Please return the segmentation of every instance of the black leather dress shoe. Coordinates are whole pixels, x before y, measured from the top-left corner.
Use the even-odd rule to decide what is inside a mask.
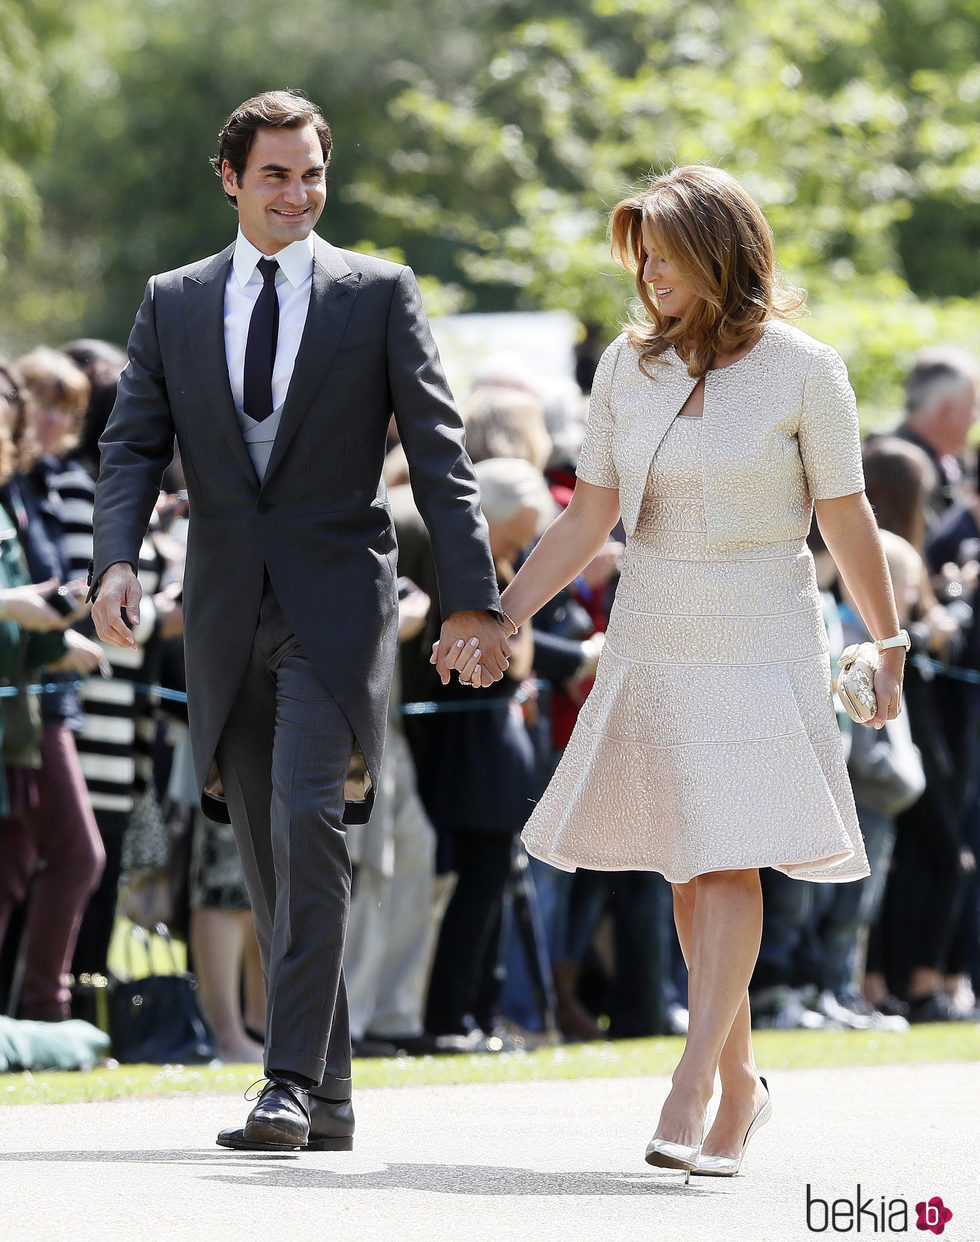
[[[353,1138],[355,1123],[351,1100],[327,1101],[311,1096],[309,1101],[311,1122],[306,1151],[347,1151],[353,1149]]]
[[[301,1149],[306,1146],[310,1127],[309,1091],[293,1083],[270,1077],[242,1129],[221,1131],[217,1140],[220,1145],[247,1150],[286,1151]]]
[[[222,1130],[216,1140],[218,1145],[238,1150],[271,1151],[307,1150],[312,1151],[347,1151],[353,1149],[354,1117],[350,1099],[338,1101],[324,1101],[311,1096],[308,1100],[309,1110],[309,1128],[306,1141],[302,1144],[264,1141],[257,1141],[245,1136],[249,1126]]]

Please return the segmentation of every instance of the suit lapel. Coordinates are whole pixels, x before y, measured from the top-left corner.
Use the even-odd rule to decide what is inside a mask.
[[[266,485],[283,459],[290,444],[320,389],[338,348],[353,307],[358,280],[338,251],[316,236],[314,246],[314,262],[309,310],[283,408],[279,426],[262,486]]]
[[[228,271],[234,251],[233,244],[209,261],[200,272],[184,277],[189,350],[199,359],[198,373],[208,406],[227,443],[232,458],[246,474],[254,485],[257,481],[255,471],[243,438],[229,383],[224,336],[224,294]]]

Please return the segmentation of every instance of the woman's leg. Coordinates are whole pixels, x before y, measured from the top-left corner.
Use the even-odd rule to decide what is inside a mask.
[[[250,912],[203,906],[192,910],[190,925],[190,943],[199,985],[201,1006],[214,1032],[220,1058],[228,1062],[248,1063],[262,1061],[262,1047],[247,1036],[243,1024],[241,1008],[241,990],[242,968],[246,933],[252,935]]]
[[[41,744],[42,767],[37,774],[39,805],[28,813],[43,866],[36,872],[25,928],[25,967],[20,1009],[21,1017],[53,1021],[71,1017],[70,970],[79,929],[90,895],[98,886],[105,864],[105,852],[89,799],[72,732],[61,723],[48,723]]]
[[[266,992],[259,948],[254,926],[251,910],[241,912],[244,941],[243,954],[243,981],[244,1021],[247,1031],[264,1034],[266,1023]]]
[[[711,1097],[716,1069],[721,1075],[723,1094],[719,1111],[704,1149],[711,1154],[736,1154],[746,1130],[765,1095],[758,1083],[752,1047],[747,991],[761,939],[762,905],[758,870],[709,872],[683,885],[673,885],[675,920],[689,975],[689,1001],[690,1023],[684,1054],[673,1076],[673,1087],[663,1108],[656,1136],[693,1146],[701,1142],[704,1113]]]

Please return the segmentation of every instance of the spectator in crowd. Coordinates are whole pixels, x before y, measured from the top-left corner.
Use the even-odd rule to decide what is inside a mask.
[[[962,349],[944,345],[925,348],[916,355],[906,381],[906,401],[905,418],[894,434],[924,449],[938,472],[926,504],[926,524],[930,528],[948,507],[961,498],[962,463],[960,459],[980,407],[980,364],[974,355]]]
[[[72,967],[75,977],[108,975],[108,951],[116,916],[124,834],[137,799],[147,795],[151,770],[150,748],[154,725],[148,700],[135,686],[147,680],[147,665],[159,641],[181,634],[180,581],[162,583],[168,560],[157,545],[157,535],[186,507],[176,498],[161,498],[156,521],[139,550],[139,577],[144,594],[139,625],[133,630],[138,646],[131,650],[100,642],[103,669],[111,675],[88,679],[81,692],[85,721],[75,738],[80,762],[106,856],[105,871],[84,915]],[[95,484],[100,464],[98,442],[112,408],[125,356],[113,343],[97,340],[72,341],[64,350],[84,370],[91,388],[77,443],[70,451],[66,469],[52,479],[70,523],[69,556],[72,576],[85,574],[92,557],[92,522]]]
[[[262,1062],[266,996],[257,939],[237,848],[230,826],[207,819],[198,803],[188,731],[185,725],[174,724],[172,731],[176,737],[167,793],[172,803],[186,808],[191,818],[188,943],[198,983],[201,1008],[215,1038],[217,1054],[223,1062]]]
[[[544,1027],[547,1014],[536,975],[539,965],[549,959],[560,1030],[569,1038],[601,1039],[607,1036],[580,1001],[578,984],[582,962],[604,908],[612,906],[616,931],[618,967],[611,985],[612,1033],[631,1037],[663,1030],[661,991],[662,961],[655,950],[662,918],[655,894],[664,887],[660,877],[616,874],[570,876],[531,858],[530,883],[543,945],[528,945],[523,921],[510,920],[505,953],[507,965],[502,1011],[521,1038],[534,1038]],[[568,385],[530,374],[500,357],[484,368],[462,410],[470,456],[475,463],[494,457],[520,457],[538,469],[553,468],[559,480],[550,487],[557,504],[564,506],[571,493],[566,475],[582,442],[581,393],[574,384]],[[532,621],[536,675],[551,687],[537,730],[538,750],[544,754],[545,783],[558,759],[550,752],[562,749],[594,675],[611,598],[605,590],[617,573],[623,545],[612,540],[570,588],[559,593]],[[574,925],[570,920],[576,892]],[[637,987],[641,978],[651,986]]]
[[[437,1051],[435,1041],[425,1035],[423,1019],[426,980],[435,936],[435,833],[418,794],[414,762],[402,729],[400,666],[396,663],[380,787],[368,825],[351,825],[347,834],[354,875],[345,954],[345,965],[354,1055],[368,1055]],[[405,576],[399,578],[399,643],[407,643],[422,633],[431,610],[431,597]],[[410,487],[396,488],[389,498],[397,526],[404,510],[414,511],[420,530],[425,528],[411,500]]]
[[[975,863],[980,854],[980,627],[974,606],[973,621],[966,630],[965,643],[956,666],[950,668],[947,695],[952,709],[943,717],[957,777],[957,802],[961,817],[961,831],[967,875],[962,919],[954,940],[951,967],[969,978],[947,980],[947,990],[971,1004],[980,992],[980,874]],[[937,576],[941,598],[957,602],[972,595],[975,601],[980,543],[980,504],[975,490],[964,502],[949,508],[930,533],[926,549],[930,569]]]
[[[820,1011],[844,1027],[893,1031],[906,1029],[908,1024],[896,1007],[884,989],[871,987],[885,1011],[878,1009],[860,989],[863,966],[859,959],[882,904],[895,838],[895,816],[914,804],[924,791],[925,779],[920,753],[912,740],[908,713],[904,712],[879,730],[853,728],[847,766],[872,874],[851,885],[823,887],[818,893],[817,928],[819,947],[816,982]],[[893,585],[900,623],[907,627],[918,610],[923,564],[913,545],[885,528],[880,534]],[[871,641],[845,585],[839,584],[843,599],[840,614],[845,645]]]
[[[71,732],[66,723],[78,707],[68,688],[44,697],[43,707],[26,690],[27,674],[43,665],[77,674],[90,671],[94,645],[83,640],[70,647],[60,630],[77,610],[70,597],[64,597],[60,618],[36,593],[6,595],[8,588],[23,588],[33,576],[47,591],[61,579],[63,571],[56,512],[46,511],[47,493],[35,491],[30,473],[12,470],[16,461],[33,468],[38,455],[28,448],[32,426],[29,404],[31,390],[45,404],[37,421],[41,429],[70,426],[72,409],[84,396],[84,377],[43,368],[44,359],[31,358],[21,372],[0,363],[0,504],[0,557],[3,619],[0,636],[6,681],[20,692],[3,700],[5,781],[4,818],[0,825],[0,943],[4,937],[13,911],[32,891],[24,927],[22,984],[19,1011],[22,1017],[55,1022],[70,1017],[69,968],[82,913],[103,868],[105,858],[84,789]],[[19,627],[53,631],[46,637],[21,636]],[[26,541],[24,557],[18,537]]]
[[[533,748],[517,696],[533,665],[533,642],[528,628],[512,639],[510,668],[504,678],[480,694],[485,710],[451,710],[456,703],[472,704],[469,690],[454,683],[444,688],[429,681],[426,698],[436,697],[448,710],[419,724],[430,736],[419,771],[420,793],[438,834],[438,871],[456,873],[457,881],[440,929],[430,980],[425,1019],[426,1031],[447,1046],[476,1049],[489,1046],[496,1022],[502,899],[510,873],[514,840],[530,810],[535,764]],[[554,512],[544,476],[527,461],[513,458],[485,460],[475,466],[499,580],[504,583],[513,575],[515,562]]]
[[[536,397],[526,390],[496,384],[473,389],[461,410],[466,436],[467,451],[474,462],[495,458],[522,458],[543,472],[552,452],[552,442],[546,427],[542,405]]]
[[[111,342],[93,338],[72,340],[62,347],[62,351],[83,371],[90,384],[90,395],[78,443],[71,455],[93,479],[97,477],[100,459],[98,441],[108,421],[116,395],[118,379],[127,362],[125,351]]]
[[[919,749],[926,779],[923,795],[896,817],[897,836],[880,919],[869,948],[868,965],[873,979],[868,992],[873,1003],[906,1012],[910,1022],[953,1020],[958,1016],[943,986],[964,903],[969,855],[963,847],[956,766],[945,722],[953,706],[950,680],[910,658],[904,686],[913,741]],[[920,413],[905,425],[916,429],[914,441],[905,436],[876,438],[865,449],[867,493],[882,528],[902,536],[921,554],[936,514],[950,505],[952,487],[957,486],[952,450],[962,450],[971,421],[975,388],[961,369],[954,372],[948,361],[936,366],[922,364],[920,355],[909,382],[910,407]],[[920,583],[908,626],[913,654],[946,665],[958,661],[972,623],[972,610],[962,591],[944,603],[937,598],[925,566],[920,562]],[[908,1006],[906,1011],[887,998],[892,993]],[[946,431],[945,440],[935,431],[937,427]]]

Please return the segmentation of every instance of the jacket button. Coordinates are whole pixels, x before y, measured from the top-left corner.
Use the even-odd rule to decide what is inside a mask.
[[[264,498],[260,498],[257,502],[257,511],[260,513],[266,513],[270,511],[272,507],[272,503],[268,500]]]

